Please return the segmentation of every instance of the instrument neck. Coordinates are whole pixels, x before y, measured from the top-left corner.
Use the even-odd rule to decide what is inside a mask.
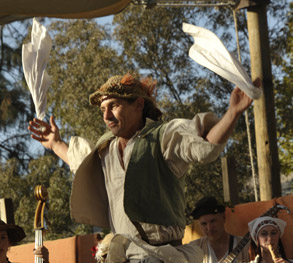
[[[43,230],[41,229],[36,229],[35,232],[35,249],[39,247],[42,247],[43,245]],[[43,258],[41,258],[35,255],[35,261],[33,262],[38,263],[43,263]]]

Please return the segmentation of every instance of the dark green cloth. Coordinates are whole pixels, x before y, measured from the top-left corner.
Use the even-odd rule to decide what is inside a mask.
[[[126,173],[124,192],[124,209],[131,221],[141,222],[159,225],[170,226],[178,226],[184,228],[186,224],[184,211],[185,207],[184,189],[185,183],[185,177],[178,178],[173,174],[163,156],[161,150],[161,139],[166,125],[159,122],[152,122],[144,127],[138,136],[133,149]],[[97,144],[99,151],[108,145],[110,141],[114,138],[111,132],[110,132],[101,137]]]

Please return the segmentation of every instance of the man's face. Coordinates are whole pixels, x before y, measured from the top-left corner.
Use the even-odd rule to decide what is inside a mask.
[[[218,240],[225,232],[224,223],[225,225],[225,217],[224,213],[219,213],[215,214],[210,214],[204,215],[199,218],[199,221],[201,229],[206,236],[207,236],[209,240],[214,241]]]
[[[100,106],[101,110],[103,113],[103,118],[106,125],[108,126],[115,136],[123,138],[130,139],[134,134],[138,130],[142,128],[143,124],[142,116],[142,112],[144,104],[144,100],[142,98],[138,98],[137,100],[132,103],[130,103],[124,99],[107,97],[106,96],[102,98],[102,102]]]

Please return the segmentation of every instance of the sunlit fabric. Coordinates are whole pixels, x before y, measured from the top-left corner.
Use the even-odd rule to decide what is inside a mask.
[[[191,47],[189,51],[189,56],[195,61],[199,64],[207,68],[236,85],[247,94],[250,98],[254,99],[258,99],[262,94],[261,89],[254,87],[253,83],[238,59],[235,58],[233,54],[229,52],[219,38],[212,32],[204,28],[185,23],[183,23],[183,31],[190,35],[194,38],[194,43]]]
[[[22,61],[23,69],[26,81],[32,96],[35,107],[37,118],[42,120],[45,116],[46,112],[47,96],[47,91],[50,84],[50,78],[46,70],[46,68],[49,58],[50,52],[52,45],[52,41],[48,32],[46,28],[42,25],[34,18],[33,23],[31,35],[31,42],[23,45],[22,48]]]

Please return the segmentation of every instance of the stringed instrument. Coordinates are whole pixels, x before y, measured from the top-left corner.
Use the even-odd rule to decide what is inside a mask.
[[[224,259],[219,262],[222,263],[232,263],[236,258],[245,246],[247,245],[251,238],[250,233],[251,232],[249,232],[245,234],[245,235],[236,246]],[[262,217],[267,216],[276,217],[279,210],[287,210],[287,213],[291,213],[290,212],[289,208],[286,207],[276,203],[276,204],[259,217]]]
[[[38,200],[37,206],[35,212],[34,222],[35,238],[35,248],[42,247],[43,245],[43,238],[44,230],[47,229],[46,214],[46,213],[48,209],[47,202],[48,204],[48,194],[47,190],[44,186],[40,185],[37,185],[34,190],[34,195],[37,200]],[[43,258],[39,257],[35,255],[35,263],[44,263]]]

